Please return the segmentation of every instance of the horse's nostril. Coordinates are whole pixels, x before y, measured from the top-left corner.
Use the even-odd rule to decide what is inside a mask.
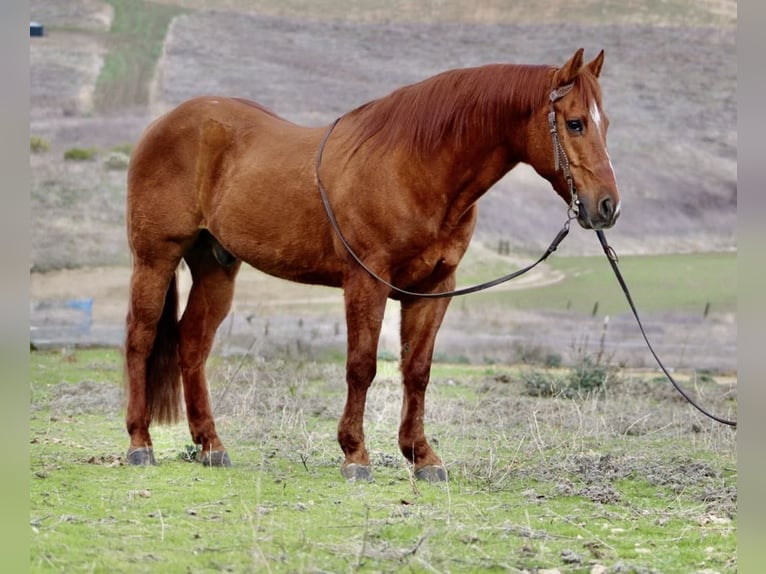
[[[614,215],[614,205],[610,197],[605,197],[599,202],[598,207],[598,211],[602,218],[606,220],[611,220]]]

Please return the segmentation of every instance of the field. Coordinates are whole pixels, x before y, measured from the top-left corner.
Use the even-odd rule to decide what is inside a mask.
[[[180,425],[155,429],[157,468],[124,467],[126,441],[121,414],[119,353],[108,349],[32,354],[31,465],[31,571],[191,572],[477,572],[736,572],[736,483],[735,432],[703,419],[675,397],[667,383],[649,374],[635,375],[607,368],[604,387],[572,395],[536,396],[535,376],[551,372],[535,367],[475,367],[440,364],[432,383],[427,431],[446,463],[451,481],[442,485],[414,482],[395,445],[400,395],[395,364],[383,362],[367,408],[367,435],[376,476],[374,484],[345,483],[339,476],[340,452],[333,437],[344,393],[342,364],[323,361],[260,361],[250,357],[214,361],[211,395],[222,435],[229,445],[234,468],[214,471],[189,462],[188,432]],[[728,415],[733,408],[735,387],[722,378],[699,374],[692,383],[715,410]]]
[[[345,329],[340,291],[287,284],[248,268],[241,273],[233,311],[220,328],[209,372],[217,423],[235,466],[221,473],[189,462],[193,449],[185,425],[154,428],[158,468],[126,467],[121,354],[130,259],[124,234],[125,159],[147,123],[170,106],[199,93],[220,93],[255,98],[296,123],[325,124],[352,107],[444,69],[497,61],[560,63],[581,45],[590,57],[603,46],[607,53],[602,83],[611,124],[609,144],[624,202],[623,216],[609,236],[655,346],[683,384],[719,415],[737,418],[737,132],[736,1],[726,0],[641,2],[600,0],[459,3],[453,0],[377,2],[200,0],[31,0],[31,18],[45,22],[47,35],[30,41],[30,142],[32,230],[30,293],[30,555],[31,572],[107,571],[112,572],[474,572],[737,572],[737,432],[705,420],[660,379],[593,234],[576,228],[547,264],[519,282],[454,302],[437,341],[426,429],[451,475],[444,486],[415,482],[395,444],[401,396],[397,367],[397,306],[392,304],[384,322],[377,379],[371,390],[366,429],[377,480],[370,485],[343,482],[335,430],[344,394]],[[499,276],[539,256],[564,221],[564,207],[536,175],[522,165],[482,198],[476,237],[459,272],[461,286]],[[499,255],[498,241],[510,241],[512,254]]]

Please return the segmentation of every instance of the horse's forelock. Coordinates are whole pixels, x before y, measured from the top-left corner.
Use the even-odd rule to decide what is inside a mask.
[[[593,74],[588,71],[585,65],[574,79],[575,89],[574,91],[579,99],[579,104],[586,109],[590,109],[591,104],[596,103],[600,108],[601,104],[601,90],[597,79]]]

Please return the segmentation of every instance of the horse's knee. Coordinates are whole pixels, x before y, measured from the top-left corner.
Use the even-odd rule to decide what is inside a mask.
[[[376,376],[377,370],[377,361],[374,356],[371,360],[367,358],[360,358],[354,359],[350,358],[347,362],[346,372],[348,384],[357,388],[361,388],[365,389],[369,387]]]

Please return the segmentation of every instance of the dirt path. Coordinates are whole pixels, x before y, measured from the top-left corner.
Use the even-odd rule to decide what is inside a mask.
[[[438,360],[512,363],[522,360],[541,360],[547,355],[559,355],[564,361],[575,361],[586,353],[605,353],[614,363],[635,367],[653,367],[653,363],[632,317],[626,314],[611,318],[603,348],[600,343],[604,328],[603,318],[556,312],[487,309],[455,301],[447,315],[437,341]],[[239,275],[233,310],[218,331],[218,352],[241,353],[249,350],[260,356],[288,356],[306,359],[345,353],[345,327],[342,292],[338,289],[300,285],[275,279],[245,266]],[[130,271],[126,266],[59,271],[31,274],[30,339],[37,347],[57,347],[71,345],[122,345]],[[705,318],[681,314],[644,317],[651,338],[663,358],[675,368],[712,369],[719,372],[736,372],[736,317],[730,313]],[[389,302],[381,334],[380,351],[391,357],[398,356],[398,303]],[[507,289],[534,288],[561,280],[561,276],[547,267],[501,287]],[[188,275],[181,272],[179,284],[183,299],[190,286]]]
[[[97,267],[89,268],[56,270],[44,273],[32,273],[30,277],[30,296],[33,308],[43,303],[64,302],[70,300],[89,299],[93,300],[92,320],[97,323],[118,324],[124,322],[129,291],[130,267]],[[325,305],[341,307],[343,303],[342,291],[338,289],[316,286],[307,286],[277,279],[244,265],[238,276],[236,289],[235,308],[239,312],[258,312],[262,314],[272,314],[271,308],[277,308]],[[562,273],[543,265],[516,280],[497,286],[496,290],[513,290],[535,288],[555,283],[564,279]],[[179,289],[182,303],[185,299],[191,286],[191,277],[184,268],[179,273]],[[521,263],[509,259],[509,269]]]

